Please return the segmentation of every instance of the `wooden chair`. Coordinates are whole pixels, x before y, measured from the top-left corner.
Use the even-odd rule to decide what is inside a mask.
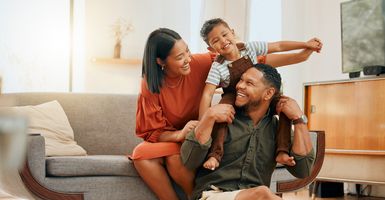
[[[317,134],[316,147],[316,154],[313,168],[311,174],[307,177],[303,179],[297,179],[285,181],[278,181],[276,184],[276,193],[281,194],[286,192],[290,192],[298,190],[305,187],[314,181],[318,174],[322,166],[324,160],[325,150],[325,132],[323,131],[311,131],[309,132],[314,132]]]

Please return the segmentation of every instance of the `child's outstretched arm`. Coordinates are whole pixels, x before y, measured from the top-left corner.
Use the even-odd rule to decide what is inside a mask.
[[[321,50],[322,46],[322,42],[318,38],[314,38],[306,42],[288,41],[280,41],[276,42],[268,43],[268,53],[272,53],[277,52],[287,51],[299,49],[311,49],[311,50],[319,52]]]
[[[217,87],[218,86],[208,83],[207,82],[203,91],[202,97],[200,102],[199,113],[199,118],[200,120],[203,115],[211,105],[211,102],[213,98],[213,96]]]
[[[270,65],[273,67],[279,67],[294,64],[296,64],[307,60],[313,52],[313,50],[307,49],[306,49],[297,53],[277,54],[270,54],[266,55],[266,64]]]

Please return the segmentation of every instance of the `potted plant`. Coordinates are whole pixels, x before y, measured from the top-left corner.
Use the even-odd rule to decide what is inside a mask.
[[[123,18],[118,18],[112,26],[112,30],[115,38],[114,55],[113,58],[118,59],[120,58],[121,51],[122,45],[122,41],[127,34],[131,31],[133,30],[133,26],[131,22],[128,21]]]

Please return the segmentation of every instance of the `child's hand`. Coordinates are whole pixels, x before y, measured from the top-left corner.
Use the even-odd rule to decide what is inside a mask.
[[[323,44],[320,39],[316,38],[312,38],[312,39],[306,42],[307,46],[307,48],[317,52],[317,53],[321,53],[320,52],[322,48]]]
[[[190,120],[184,127],[181,131],[181,133],[177,135],[177,141],[181,142],[182,141],[184,140],[187,134],[191,131],[197,126],[198,122],[197,120]]]
[[[218,160],[213,157],[210,157],[203,165],[204,168],[211,170],[215,170],[215,167],[216,169],[219,165],[219,164]]]

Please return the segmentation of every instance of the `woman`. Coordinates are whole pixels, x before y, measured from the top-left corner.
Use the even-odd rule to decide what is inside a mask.
[[[162,28],[152,32],[148,38],[144,53],[142,73],[141,91],[138,97],[136,131],[137,135],[145,140],[135,148],[132,157],[135,167],[142,178],[157,196],[160,199],[178,199],[170,180],[168,174],[184,191],[188,195],[192,194],[194,173],[183,166],[179,153],[180,144],[184,139],[186,134],[195,127],[198,119],[199,105],[206,78],[212,62],[212,58],[210,54],[199,54],[191,55],[187,45],[177,33],[169,29]]]
[[[141,91],[138,97],[136,124],[136,134],[145,140],[135,148],[131,157],[134,163],[136,169],[142,178],[159,199],[173,200],[178,198],[172,186],[169,176],[180,186],[189,197],[192,193],[193,187],[194,172],[188,170],[182,163],[179,152],[180,146],[188,132],[195,128],[197,122],[200,102],[208,72],[215,55],[209,54],[197,54],[191,55],[187,45],[183,40],[178,33],[166,28],[161,28],[152,32],[148,37],[144,53],[142,73]],[[281,66],[301,62],[307,59],[311,54],[312,50],[305,50],[299,53],[270,55],[266,56],[266,63],[275,66]]]

